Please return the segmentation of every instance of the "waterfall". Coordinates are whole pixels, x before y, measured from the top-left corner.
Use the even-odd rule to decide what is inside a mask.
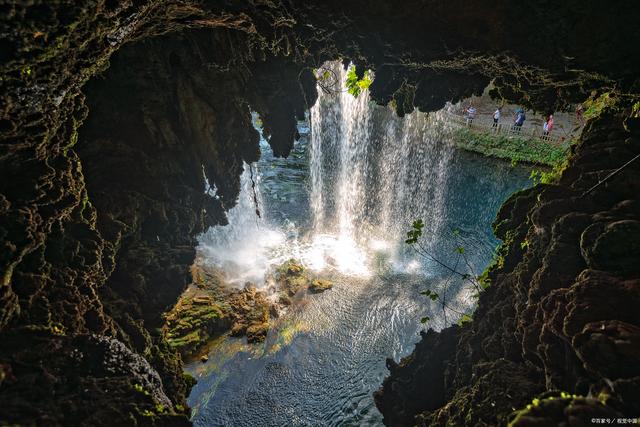
[[[199,252],[203,261],[224,271],[228,283],[241,287],[248,281],[259,286],[263,283],[265,273],[275,261],[271,253],[285,242],[286,236],[281,230],[270,226],[265,217],[264,201],[260,189],[260,176],[257,164],[249,165],[244,163],[244,169],[241,179],[241,189],[237,204],[227,213],[228,225],[212,227],[199,238]],[[261,216],[257,215],[256,209],[261,210]]]
[[[370,108],[366,91],[356,98],[347,92],[343,85],[347,77],[347,72],[341,64],[337,62],[326,66],[337,78],[328,92],[318,88],[320,94],[315,106],[311,110],[310,182],[311,180],[310,197],[315,233],[321,233],[331,231],[336,232],[344,238],[355,239],[356,230],[354,226],[358,219],[363,219],[364,197],[352,197],[365,191],[367,160],[366,156],[368,145],[369,131]],[[325,194],[328,189],[337,196],[335,197]]]
[[[261,170],[273,185],[274,158],[270,156],[251,166],[247,165],[241,179],[242,187],[237,205],[228,213],[229,225],[210,229],[200,238],[200,252],[205,260],[225,270],[229,282],[242,286],[247,280],[260,285],[270,267],[290,257],[298,258],[309,267],[318,271],[330,268],[347,275],[366,276],[373,274],[372,260],[382,252],[396,269],[407,271],[420,262],[407,258],[407,245],[403,244],[405,234],[415,219],[423,219],[429,234],[425,243],[433,249],[446,229],[447,206],[445,197],[453,150],[443,135],[447,128],[440,114],[413,113],[399,119],[391,107],[379,107],[369,100],[368,90],[364,90],[356,97],[346,91],[347,70],[338,62],[330,62],[324,68],[333,78],[330,87],[319,88],[319,98],[309,114],[311,129],[308,151],[308,208],[311,214],[309,230],[297,230],[296,218],[285,224],[268,217],[269,209],[265,209],[262,191],[270,196],[267,205],[282,206],[286,180],[279,186],[263,188]],[[262,216],[257,216],[254,195],[257,199]],[[299,193],[290,197],[306,201],[306,196]],[[254,192],[251,177],[252,167],[256,183]],[[264,140],[263,155],[270,152]],[[305,239],[298,239],[299,234],[305,235]]]
[[[401,119],[388,107],[380,107],[369,101],[368,89],[355,98],[343,88],[347,72],[339,61],[324,65],[338,79],[332,91],[319,89],[319,97],[311,112],[310,181],[310,202],[312,209],[314,233],[318,235],[333,235],[341,244],[337,247],[354,246],[365,252],[378,247],[399,244],[414,219],[424,219],[429,231],[436,234],[443,232],[445,213],[445,191],[453,149],[441,138],[447,128],[440,114],[434,113],[429,115],[415,111]],[[345,253],[338,253],[333,258],[343,257]]]

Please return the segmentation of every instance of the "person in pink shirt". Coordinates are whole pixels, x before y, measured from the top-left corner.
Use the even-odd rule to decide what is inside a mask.
[[[547,119],[543,126],[544,132],[544,136],[548,136],[552,130],[554,125],[554,121],[553,116],[554,115],[550,114]]]

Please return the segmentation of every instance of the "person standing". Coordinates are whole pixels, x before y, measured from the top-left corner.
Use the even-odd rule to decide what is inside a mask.
[[[514,130],[516,133],[520,133],[523,124],[526,119],[526,117],[523,109],[519,108],[516,112],[516,117],[514,123]]]
[[[552,114],[551,113],[548,117],[546,124],[547,124],[546,129],[547,135],[549,135],[553,129],[554,125],[554,119]]]
[[[476,113],[477,111],[473,104],[470,104],[466,110],[467,120],[467,125],[469,125],[470,126],[475,118]]]
[[[544,139],[548,139],[549,135],[552,130],[554,125],[554,121],[553,116],[551,113],[546,119],[543,125],[543,137]]]
[[[501,107],[498,107],[495,111],[493,115],[493,128],[497,128],[499,121],[501,117]]]

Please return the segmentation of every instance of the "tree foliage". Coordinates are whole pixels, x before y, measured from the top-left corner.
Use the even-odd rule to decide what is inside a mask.
[[[355,97],[358,97],[362,91],[368,89],[372,82],[369,70],[365,71],[364,75],[360,80],[356,73],[355,66],[351,65],[347,73],[346,86],[348,92]]]

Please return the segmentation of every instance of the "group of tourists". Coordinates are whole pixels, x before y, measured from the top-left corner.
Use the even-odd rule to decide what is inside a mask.
[[[513,118],[513,122],[511,130],[515,133],[520,133],[523,125],[526,119],[526,114],[523,108],[518,108],[515,112]],[[476,117],[477,113],[477,109],[471,102],[465,110],[464,115],[465,116],[467,125],[471,125]],[[552,131],[554,126],[554,119],[552,113],[546,116],[543,126],[543,136],[548,137]],[[497,130],[498,126],[502,116],[502,107],[499,106],[493,113],[493,123],[492,127]]]

